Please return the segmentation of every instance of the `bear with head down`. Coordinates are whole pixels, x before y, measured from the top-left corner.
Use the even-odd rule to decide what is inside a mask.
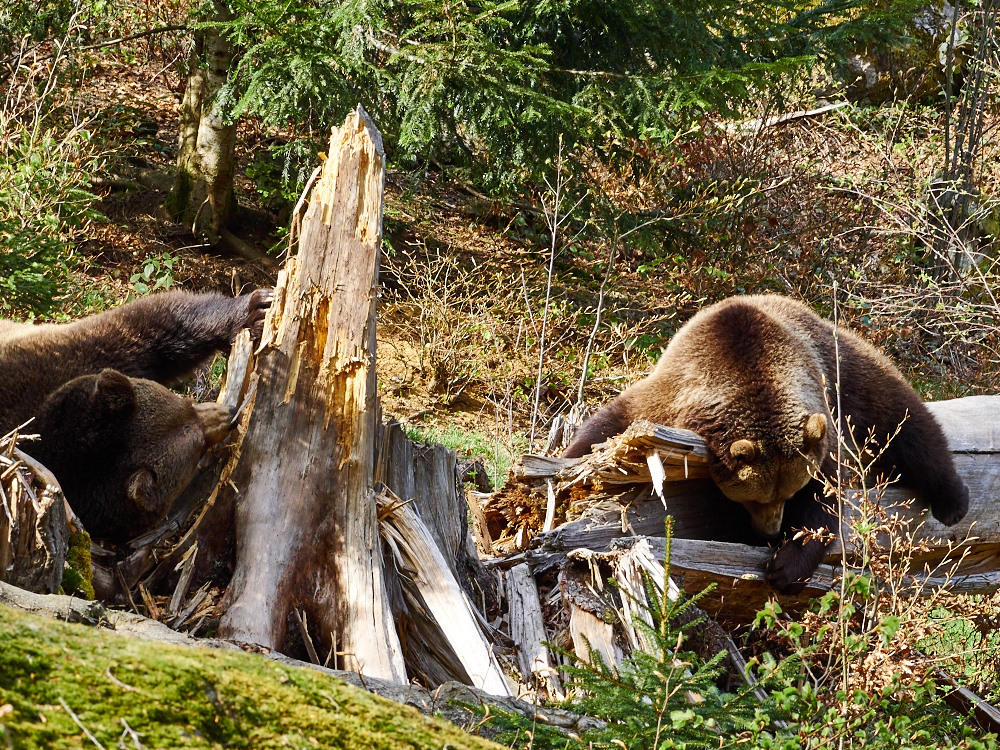
[[[874,471],[914,491],[939,521],[949,526],[961,520],[968,508],[968,490],[957,473],[940,426],[907,381],[888,359],[860,337],[821,318],[803,304],[777,295],[734,297],[703,309],[676,333],[650,376],[630,387],[587,420],[562,455],[577,458],[638,419],[694,431],[706,441],[710,455],[710,475],[725,495],[747,508],[755,532],[772,542],[796,528],[836,530],[836,513],[822,495],[822,484],[814,476],[836,477],[836,432],[830,408],[838,405],[842,434],[849,435],[847,424],[860,444],[871,434],[878,443]],[[807,534],[788,539],[770,558],[767,576],[773,587],[782,593],[800,590],[821,561],[828,543]]]
[[[161,519],[192,477],[206,450],[227,436],[232,418],[225,407],[214,403],[195,404],[164,387],[179,380],[219,351],[227,349],[239,331],[248,326],[259,336],[272,295],[265,289],[235,298],[175,291],[152,295],[72,323],[33,325],[0,320],[0,435],[31,421],[24,431],[39,434],[39,441],[24,445],[26,450],[55,474],[71,507],[94,537],[120,542],[144,532]]]

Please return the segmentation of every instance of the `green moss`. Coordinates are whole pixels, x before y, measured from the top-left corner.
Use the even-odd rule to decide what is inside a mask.
[[[15,748],[75,748],[92,746],[63,703],[104,747],[116,747],[127,723],[146,748],[214,747],[241,748],[435,748],[498,748],[443,721],[422,716],[415,709],[390,702],[315,671],[285,666],[247,653],[176,647],[130,639],[76,625],[70,625],[29,615],[0,606],[0,705],[9,704],[13,710],[0,713],[0,744],[7,735]],[[126,736],[124,746],[135,745]]]
[[[66,562],[62,583],[62,588],[65,593],[72,594],[78,593],[91,600],[95,599],[95,593],[93,587],[93,575],[91,553],[91,537],[86,531],[78,531],[71,535],[68,547]]]

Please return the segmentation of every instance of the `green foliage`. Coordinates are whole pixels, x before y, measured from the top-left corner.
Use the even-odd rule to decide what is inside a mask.
[[[96,160],[88,149],[88,133],[82,130],[73,130],[67,135],[59,135],[52,131],[37,133],[9,122],[10,129],[0,136],[0,313],[7,315],[49,311],[56,297],[68,282],[72,243],[98,214],[93,208],[96,197],[86,190]]]
[[[131,275],[129,281],[138,296],[144,296],[161,289],[165,290],[171,288],[174,283],[173,271],[177,258],[166,252],[161,255],[148,258],[144,263],[142,271]]]
[[[406,425],[403,429],[408,437],[415,442],[440,444],[468,458],[482,458],[491,486],[498,487],[505,482],[512,464],[527,448],[527,440],[522,436],[512,443],[511,441],[501,442],[476,431],[450,426],[443,427]]]
[[[530,3],[507,0],[468,3],[461,0],[405,0],[401,2],[232,2],[235,20],[222,26],[244,52],[228,96],[234,118],[249,111],[278,126],[293,120],[323,131],[340,120],[359,101],[374,115],[397,159],[434,160],[471,167],[486,184],[508,188],[541,183],[544,161],[555,152],[561,135],[571,152],[580,144],[605,148],[636,138],[666,144],[707,113],[734,114],[773,96],[775,84],[816,57],[831,56],[874,39],[889,39],[916,4],[910,0],[885,9],[883,3],[843,0],[818,3],[795,0],[777,0],[749,5],[740,1],[625,3],[595,0]]]
[[[246,167],[246,175],[263,201],[269,208],[278,209],[284,206],[290,207],[294,205],[299,196],[301,186],[306,182],[317,161],[316,143],[308,139],[299,139],[286,144],[272,145],[255,153]]]
[[[17,48],[26,42],[40,42],[50,38],[65,35],[70,29],[74,12],[78,10],[77,4],[69,0],[9,0],[0,5],[0,81],[6,80],[10,71],[5,68]]]
[[[939,662],[929,659],[923,672],[913,672],[910,664],[894,664],[900,653],[910,653],[908,645],[922,639],[919,618],[902,619],[896,615],[882,613],[869,620],[880,594],[869,575],[852,574],[846,583],[843,597],[835,590],[810,603],[808,610],[791,620],[773,600],[757,617],[756,627],[763,625],[792,647],[770,687],[775,707],[787,718],[785,726],[778,729],[762,725],[742,738],[750,747],[791,749],[838,747],[879,749],[960,748],[991,750],[997,747],[997,736],[980,731],[942,700],[952,688],[939,685],[935,671]],[[848,623],[841,641],[836,638],[841,623]],[[843,669],[857,673],[845,681],[840,677]]]
[[[881,586],[869,573],[850,572],[841,589],[835,588],[793,617],[772,600],[758,616],[754,629],[768,633],[768,643],[779,646],[783,655],[779,660],[765,652],[751,660],[750,668],[764,697],[758,700],[750,686],[729,694],[716,687],[723,672],[723,653],[706,660],[684,649],[686,635],[696,631],[704,620],[680,617],[704,595],[670,601],[662,596],[663,587],[646,578],[645,600],[632,599],[630,609],[642,614],[632,618],[644,647],[623,660],[620,669],[606,664],[595,654],[593,664],[565,651],[568,700],[560,707],[599,721],[578,723],[590,727],[575,734],[535,719],[491,706],[492,726],[500,728],[504,742],[524,750],[622,748],[761,748],[787,750],[830,747],[888,750],[935,747],[996,750],[997,736],[982,732],[944,702],[949,686],[939,686],[935,672],[941,660],[914,661],[917,646],[928,637],[926,622],[901,603],[903,615],[891,613],[879,590]],[[669,577],[670,523],[668,519],[664,583]]]
[[[563,708],[598,720],[597,725],[576,735],[520,715],[492,709],[508,743],[528,735],[532,750],[551,748],[624,748],[639,750],[646,748],[713,748],[723,746],[727,739],[767,727],[772,719],[784,716],[773,701],[758,702],[750,685],[733,694],[718,689],[724,652],[705,660],[685,648],[685,635],[703,623],[703,618],[682,617],[707,591],[693,597],[673,600],[662,593],[669,574],[670,528],[668,519],[667,554],[663,585],[657,586],[647,575],[644,600],[632,599],[641,616],[632,618],[641,642],[649,645],[624,659],[620,668],[606,664],[596,651],[591,651],[591,662],[565,650],[568,699]]]

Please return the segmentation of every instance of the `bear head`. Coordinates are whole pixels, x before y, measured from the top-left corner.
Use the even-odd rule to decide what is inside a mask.
[[[151,380],[128,377],[115,370],[106,369],[98,374],[81,376],[66,383],[45,400],[34,423],[41,440],[28,451],[55,474],[71,507],[92,535],[121,543],[149,529],[165,516],[177,496],[188,485],[208,448],[224,439],[230,430],[232,418],[227,407],[214,403],[195,404]]]
[[[754,529],[768,540],[780,536],[785,502],[807,484],[822,464],[827,451],[827,415],[820,413],[802,414],[801,419],[794,420],[796,426],[779,441],[737,437],[727,433],[706,436],[710,453],[709,475],[726,496],[744,506],[750,514]]]

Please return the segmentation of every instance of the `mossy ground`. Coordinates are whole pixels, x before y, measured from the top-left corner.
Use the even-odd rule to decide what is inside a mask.
[[[317,672],[278,664],[265,658],[241,652],[177,647],[131,639],[81,626],[60,623],[0,606],[0,747],[57,749],[95,746],[70,714],[70,710],[103,747],[139,747],[133,736],[123,736],[126,722],[144,748],[352,748],[498,748],[443,721],[422,716],[413,708],[396,704]]]

